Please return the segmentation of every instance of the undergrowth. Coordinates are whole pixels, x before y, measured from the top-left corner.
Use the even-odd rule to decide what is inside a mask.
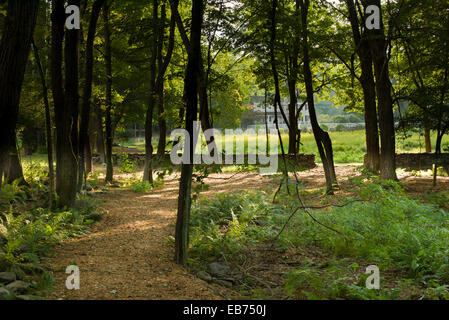
[[[43,165],[38,163],[32,163],[24,167],[24,173],[29,186],[21,186],[18,181],[2,185],[0,192],[0,272],[13,272],[17,278],[31,284],[25,292],[28,298],[37,298],[48,293],[52,289],[53,279],[51,271],[44,267],[42,260],[50,253],[53,246],[64,239],[85,234],[88,230],[88,226],[100,219],[102,214],[99,210],[99,203],[87,195],[78,197],[73,208],[69,209],[64,208],[51,210],[47,208],[48,200],[48,177],[47,172]],[[19,296],[19,292],[15,293],[11,291],[4,299],[15,299]]]
[[[358,262],[359,275],[355,276],[348,265],[343,263],[330,269],[317,269],[315,265],[291,269],[285,276],[285,297],[299,299],[389,299],[408,298],[445,299],[449,297],[447,286],[449,282],[449,214],[447,210],[448,196],[447,192],[425,196],[425,200],[414,199],[406,194],[400,183],[359,177],[348,180],[354,195],[340,199],[342,207],[332,206],[313,211],[313,215],[321,224],[317,223],[301,210],[290,218],[290,213],[299,205],[297,200],[282,193],[279,204],[272,204],[272,196],[262,192],[246,192],[238,194],[219,194],[213,199],[200,201],[194,204],[191,217],[190,264],[192,269],[204,270],[207,262],[220,260],[240,263],[246,259],[245,255],[258,245],[271,246],[275,243],[277,250],[284,252],[288,250],[301,248],[320,249],[339,260],[346,258]],[[359,265],[377,265],[382,273],[391,275],[382,280],[385,285],[379,290],[365,289],[364,272]],[[302,189],[301,194],[306,201],[312,194]],[[279,236],[279,231],[288,220],[286,227]],[[324,226],[337,230],[340,234]]]

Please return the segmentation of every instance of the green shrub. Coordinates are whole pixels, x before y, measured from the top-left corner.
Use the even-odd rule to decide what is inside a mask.
[[[122,153],[119,158],[119,172],[122,173],[133,173],[136,167],[136,162],[129,159],[129,155],[126,153]]]
[[[152,184],[148,181],[144,181],[140,179],[135,175],[131,176],[133,177],[127,179],[123,184],[122,186],[131,190],[135,192],[142,193],[147,193],[154,189],[161,188],[164,186],[164,181],[163,176],[159,176],[155,179],[153,180],[153,184]]]
[[[409,277],[420,279],[434,279],[442,281],[449,281],[449,231],[448,226],[449,216],[448,212],[436,206],[422,203],[406,196],[399,184],[394,182],[387,182],[383,185],[361,182],[358,187],[360,196],[368,202],[356,202],[341,208],[336,208],[328,212],[316,212],[315,217],[323,223],[339,230],[346,238],[341,236],[330,230],[322,227],[300,215],[296,217],[282,239],[287,243],[298,245],[315,244],[338,255],[357,256],[383,267],[398,267],[407,271]]]

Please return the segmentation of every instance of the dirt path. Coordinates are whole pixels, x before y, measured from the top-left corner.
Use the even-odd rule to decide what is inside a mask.
[[[56,247],[53,257],[47,263],[54,271],[55,285],[49,299],[223,299],[231,294],[228,289],[209,284],[189,273],[184,269],[173,263],[174,250],[167,240],[169,236],[173,236],[176,215],[178,184],[177,176],[172,175],[165,181],[165,188],[145,194],[141,194],[121,189],[112,189],[110,193],[97,197],[104,202],[103,208],[110,211],[103,216],[101,221],[93,225],[88,235],[66,241]],[[224,180],[233,174],[220,174],[207,181],[211,189],[201,195],[210,195],[221,192],[257,189],[267,186],[269,179],[256,175],[238,175],[227,180]],[[66,290],[65,285],[66,276],[65,271],[67,266],[76,263],[80,269],[80,290]]]

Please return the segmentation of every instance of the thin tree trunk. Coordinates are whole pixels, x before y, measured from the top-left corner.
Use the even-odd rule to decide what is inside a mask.
[[[289,122],[290,126],[289,135],[289,154],[297,155],[299,151],[299,147],[298,138],[299,134],[298,121],[296,110],[297,106],[297,98],[296,89],[298,69],[298,59],[300,47],[299,48],[301,39],[299,29],[298,31],[294,25],[294,34],[293,47],[292,54],[290,58],[291,62],[290,72],[288,76],[288,87],[290,99],[289,107]],[[300,20],[299,4],[297,3],[295,13],[295,19]]]
[[[84,88],[81,111],[81,118],[79,134],[79,163],[78,174],[79,172],[77,189],[79,193],[82,187],[84,175],[88,173],[85,165],[86,159],[86,152],[88,148],[90,154],[90,146],[88,133],[90,116],[91,104],[93,68],[94,57],[93,52],[93,48],[95,37],[97,23],[100,12],[105,0],[95,0],[92,7],[85,50],[85,81]]]
[[[181,265],[186,264],[189,235],[189,226],[191,202],[191,188],[193,169],[193,154],[194,150],[193,139],[193,122],[196,121],[198,105],[198,71],[200,66],[201,46],[201,34],[204,6],[202,0],[192,0],[192,7],[191,45],[188,62],[184,84],[186,96],[186,129],[191,138],[189,149],[185,148],[184,152],[189,152],[190,160],[189,164],[183,163],[182,166],[179,192],[177,218],[175,237],[175,262]]]
[[[159,22],[159,29],[158,33],[159,37],[158,41],[157,58],[158,80],[156,85],[158,110],[159,141],[158,143],[157,154],[159,157],[163,157],[165,153],[166,141],[166,132],[167,128],[166,123],[164,112],[164,75],[161,75],[163,62],[163,51],[165,28],[166,12],[166,8],[165,4],[162,4],[161,9],[161,16]],[[161,80],[158,79],[162,78]]]
[[[105,150],[105,144],[103,122],[102,110],[99,101],[96,101],[94,105],[95,106],[96,134],[96,150],[99,155],[101,163],[105,163],[106,159]]]
[[[157,99],[156,74],[157,55],[158,49],[158,40],[157,35],[159,30],[158,25],[158,10],[159,4],[158,0],[153,0],[153,34],[154,40],[153,44],[151,60],[150,65],[150,81],[149,98],[147,110],[146,114],[145,129],[145,164],[144,168],[143,181],[147,181],[152,184],[153,183],[152,162],[153,152],[152,139],[152,135],[153,127],[152,125],[154,109]]]
[[[200,112],[200,117],[201,125],[203,132],[209,129],[213,128],[210,118],[207,89],[208,85],[208,76],[204,66],[203,58],[200,56],[198,77],[199,77],[198,89]],[[185,48],[188,53],[191,49],[191,45],[182,21],[178,11],[177,6],[178,1],[175,0],[171,5],[172,9],[172,13],[176,21],[176,24]],[[213,156],[213,150],[216,150],[215,144],[213,135],[206,142],[209,148],[211,156]]]
[[[291,76],[290,80],[288,82],[288,86],[290,98],[290,102],[288,106],[290,130],[289,131],[289,154],[294,155],[298,153],[297,147],[298,126],[298,122],[296,116],[296,107],[297,103],[296,90],[296,74]]]
[[[265,122],[266,140],[266,155],[268,156],[270,152],[269,147],[269,135],[268,124],[267,109],[267,105],[268,103],[267,98],[268,94],[267,89],[265,89],[264,96],[264,112]]]
[[[30,52],[31,42],[35,26],[39,4],[38,0],[31,0],[29,1],[8,1],[4,28],[0,45],[0,138],[0,172],[2,172],[10,179],[20,179],[24,182],[21,165],[18,156],[18,152],[16,144],[16,125],[18,114],[21,90],[28,58]]]
[[[105,122],[106,130],[106,177],[105,181],[111,183],[113,182],[113,172],[112,149],[113,144],[112,125],[112,81],[112,76],[111,53],[111,45],[109,23],[109,5],[105,4],[103,7],[104,33],[105,41],[105,53],[106,75],[106,118]]]
[[[158,94],[158,116],[159,122],[160,136],[158,148],[158,155],[162,157],[165,153],[166,141],[166,136],[167,126],[165,118],[165,113],[164,80],[165,74],[172,57],[175,41],[175,34],[176,22],[175,15],[172,8],[171,15],[169,37],[167,51],[166,55],[163,59],[162,55],[163,39],[161,35],[160,42],[158,65],[158,75],[156,83]],[[166,14],[165,13],[165,5],[162,7],[164,8],[161,14],[163,16],[162,21],[161,32],[163,36],[164,31],[164,27],[163,29]],[[176,0],[172,5],[177,8],[178,4]]]
[[[34,55],[38,68],[41,80],[42,86],[42,90],[44,102],[45,110],[46,129],[47,151],[49,171],[49,204],[50,210],[53,206],[54,200],[55,188],[53,158],[53,146],[52,129],[51,120],[50,107],[48,99],[48,90],[45,78],[45,75],[42,66],[37,46],[35,44],[33,40]]]
[[[425,141],[425,145],[426,153],[430,153],[432,152],[431,139],[431,134],[430,130],[427,125],[428,124],[425,124],[424,133]]]
[[[317,146],[322,162],[325,174],[327,194],[333,194],[334,188],[337,184],[337,181],[334,166],[332,144],[328,133],[321,129],[318,122],[315,109],[314,100],[313,80],[310,65],[310,61],[308,45],[308,20],[309,0],[298,0],[301,8],[302,28],[303,54],[303,67],[304,75],[310,119]]]
[[[277,69],[276,61],[275,56],[275,47],[277,31],[276,26],[277,24],[276,19],[276,15],[278,4],[278,0],[272,0],[272,6],[270,16],[270,34],[271,32],[269,45],[270,53],[270,57],[271,69],[274,82],[275,91],[274,102],[274,120],[276,127],[281,150],[284,167],[283,170],[284,177],[287,181],[286,185],[288,194],[290,194],[288,182],[288,170],[283,142],[279,127],[278,114],[278,107],[283,115],[284,115],[281,104],[280,96],[279,75]],[[288,123],[288,122],[285,118],[285,122]]]

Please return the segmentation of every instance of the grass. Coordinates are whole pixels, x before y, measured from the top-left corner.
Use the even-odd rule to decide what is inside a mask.
[[[365,133],[362,129],[357,131],[329,132],[333,145],[335,162],[342,164],[363,163],[363,158],[366,152]],[[402,133],[398,133],[396,139],[397,153],[416,153],[425,152],[424,138],[417,133],[411,133],[406,138]],[[301,143],[300,152],[315,154],[317,162],[321,162],[319,156],[316,146],[314,137],[312,133],[303,133],[301,136]],[[143,139],[131,139],[121,145],[136,149],[143,152],[145,148]],[[256,141],[256,136],[251,136],[245,139],[245,152],[256,152],[257,148],[254,145]],[[282,137],[284,148],[288,148],[288,135],[284,133]],[[443,141],[443,149],[449,147],[449,139],[446,135]],[[241,143],[244,136],[239,136],[236,142]],[[157,139],[154,139],[153,144],[156,151],[157,145]],[[437,136],[433,133],[431,138],[433,143]],[[254,146],[248,149],[248,142]],[[203,146],[203,154],[205,151],[204,144]],[[271,138],[276,138],[276,136],[271,136]],[[280,154],[280,145],[278,148]],[[166,150],[169,151],[169,146]]]

